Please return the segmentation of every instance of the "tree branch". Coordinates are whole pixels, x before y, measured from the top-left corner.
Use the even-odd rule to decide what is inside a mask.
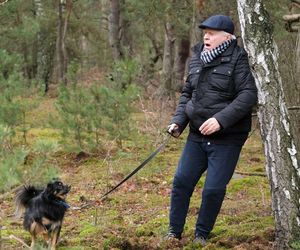
[[[292,22],[296,22],[300,21],[300,14],[292,14],[288,15],[284,15],[283,18],[284,21]]]
[[[30,246],[27,245],[24,241],[13,235],[9,235],[9,237],[4,237],[1,239],[6,240],[12,240],[13,239],[17,241],[23,245],[25,247],[29,249],[31,249]]]
[[[1,1],[0,6],[5,4],[9,1],[7,0],[6,0],[2,2]]]
[[[266,174],[265,173],[261,173],[255,172],[254,173],[248,172],[235,171],[236,174],[244,175],[245,176],[255,176],[266,177]]]
[[[292,2],[299,4],[300,4],[300,0],[292,0]]]

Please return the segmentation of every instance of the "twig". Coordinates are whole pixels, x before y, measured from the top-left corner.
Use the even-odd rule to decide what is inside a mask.
[[[10,240],[13,239],[17,241],[23,245],[24,246],[28,248],[29,250],[30,248],[31,247],[27,245],[24,241],[17,237],[13,235],[9,235],[9,237],[3,237],[2,239],[6,240]]]
[[[246,172],[235,171],[236,174],[244,175],[249,176],[257,176],[266,177],[266,174],[265,173],[261,173],[255,172],[254,173]]]
[[[0,6],[5,4],[9,1],[8,0],[4,0],[6,1],[0,3]]]
[[[262,197],[262,203],[265,208],[266,206],[265,198],[263,186],[260,184],[259,186]]]
[[[288,107],[288,110],[300,110],[300,106],[290,106],[292,107]]]
[[[88,207],[93,205],[95,203],[91,202],[89,202],[87,203],[82,205],[78,207],[73,207],[69,208],[72,210],[80,210]]]
[[[2,232],[1,229],[2,231],[2,226],[0,224],[0,250],[2,250]]]

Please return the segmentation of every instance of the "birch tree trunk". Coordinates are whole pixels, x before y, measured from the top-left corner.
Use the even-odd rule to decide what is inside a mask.
[[[273,39],[273,28],[267,12],[264,7],[261,0],[237,0],[239,17],[241,25],[242,36],[245,47],[250,57],[250,61],[258,90],[258,115],[261,133],[264,144],[266,159],[266,168],[270,184],[272,196],[272,205],[276,226],[276,249],[292,249],[291,244],[300,239],[300,214],[299,210],[300,194],[299,190],[300,186],[300,169],[297,151],[291,132],[288,113],[283,92],[281,77],[278,68],[278,49]]]
[[[120,0],[109,0],[110,4],[110,13],[108,17],[109,40],[109,44],[110,44],[112,50],[112,54],[114,59],[117,60],[122,58],[121,46],[120,39]]]

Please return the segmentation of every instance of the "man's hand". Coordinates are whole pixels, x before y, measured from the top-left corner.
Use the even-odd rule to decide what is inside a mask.
[[[174,124],[170,124],[168,127],[167,132],[172,135],[172,136],[177,138],[178,137],[180,136],[179,126],[177,124],[173,123]]]
[[[207,120],[200,126],[199,130],[201,133],[201,134],[205,135],[209,135],[220,130],[221,128],[221,127],[218,121],[214,118],[210,118]]]

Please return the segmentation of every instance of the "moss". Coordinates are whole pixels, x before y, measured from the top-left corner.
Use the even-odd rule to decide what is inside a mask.
[[[82,223],[82,224],[80,228],[80,232],[79,234],[80,238],[85,238],[85,237],[97,234],[100,230],[100,228],[99,227],[87,222],[86,222]]]
[[[148,227],[140,226],[142,227],[138,227],[135,232],[135,233],[137,237],[146,236],[151,236],[155,233],[152,232],[154,231],[150,229],[152,228],[146,228]]]
[[[297,241],[294,241],[290,244],[291,248],[291,249],[300,250],[300,240],[295,240]]]
[[[105,250],[109,250],[114,248],[121,249],[131,249],[131,244],[128,239],[118,236],[112,235],[109,238],[104,240],[103,245],[103,249]]]
[[[253,187],[257,187],[257,183],[260,181],[259,178],[254,177],[250,176],[252,177],[247,177],[240,179],[235,179],[231,180],[230,184],[229,184],[227,189],[228,193],[235,193],[242,190],[249,190],[249,188]]]
[[[255,213],[249,213],[239,216],[225,216],[222,220],[218,220],[212,234],[214,236],[214,240],[218,240],[221,238],[232,237],[237,243],[250,238],[253,236],[259,236],[265,239],[265,232],[268,228],[272,228],[274,223],[272,216],[262,217]]]

